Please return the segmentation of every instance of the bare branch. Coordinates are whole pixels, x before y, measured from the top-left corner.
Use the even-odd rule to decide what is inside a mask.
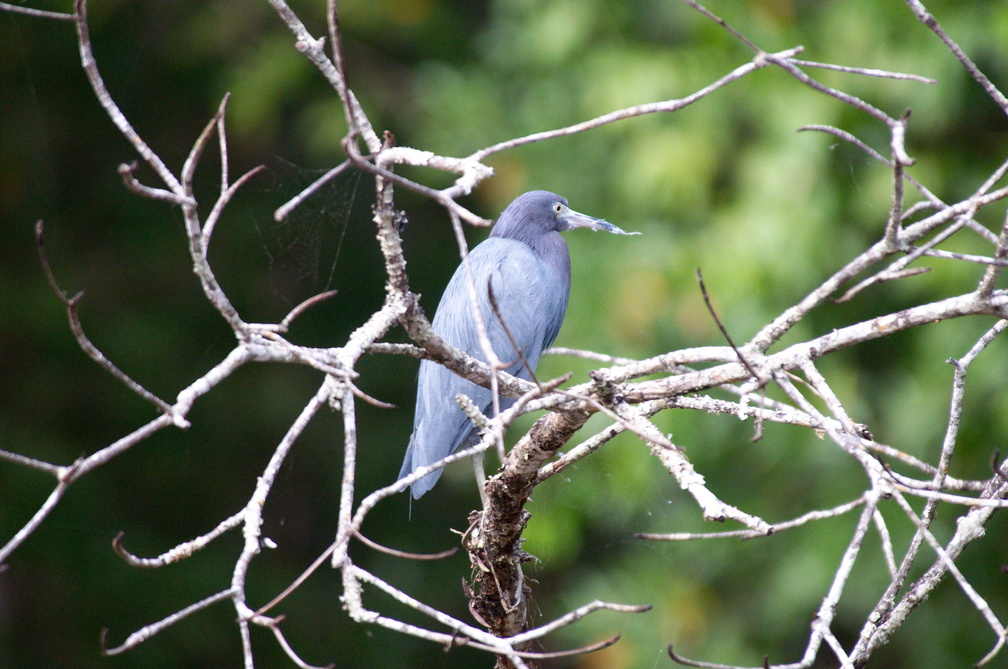
[[[350,164],[350,160],[345,160],[337,166],[330,169],[274,212],[274,219],[279,222],[285,220],[290,213],[324,185],[343,172]]]
[[[183,191],[182,186],[179,181],[137,133],[111,97],[100,75],[92,49],[87,18],[87,0],[75,0],[74,5],[75,24],[77,29],[81,63],[98,101],[121,133],[139,154],[154,170],[172,192],[181,198]]]
[[[732,27],[724,20],[694,0],[683,0],[685,2],[703,15],[712,20],[723,28],[728,32],[736,39],[744,44],[758,55],[763,54],[762,50],[740,32]]]
[[[112,648],[106,647],[107,630],[103,630],[101,638],[101,650],[103,655],[110,656],[117,655],[134,648],[148,639],[189,616],[233,596],[231,589],[219,592],[189,606],[158,621],[142,628],[131,634],[123,644]]]
[[[990,294],[994,287],[995,283],[1002,272],[1003,266],[999,261],[1003,261],[1008,255],[1008,214],[1001,229],[1002,230],[997,242],[993,259],[996,261],[988,267],[977,289],[978,293],[985,296]]]
[[[281,618],[265,624],[265,626],[273,632],[278,643],[288,657],[301,669],[334,669],[336,663],[331,663],[322,667],[310,664],[301,659],[288,642],[280,629]]]
[[[938,36],[948,49],[960,62],[966,70],[984,89],[987,94],[1001,109],[1004,113],[1008,115],[1008,100],[966,54],[962,50],[959,46],[942,28],[934,17],[919,0],[905,0],[908,6],[918,19],[922,23]]]
[[[0,459],[41,471],[49,474],[57,478],[62,478],[65,468],[33,458],[19,454],[0,449]]]
[[[75,20],[75,15],[66,13],[41,10],[12,4],[4,2],[0,2],[0,11],[4,11],[39,18],[71,21]]]
[[[803,526],[811,522],[836,517],[844,514],[866,503],[866,498],[863,496],[849,502],[829,509],[812,511],[791,520],[771,524],[769,531],[751,530],[753,529],[716,532],[694,533],[671,533],[667,534],[645,533],[639,533],[634,536],[641,539],[664,541],[688,541],[702,539],[714,539],[731,538],[748,539],[768,536],[781,531]]]
[[[796,59],[792,59],[792,62],[799,67],[809,67],[843,72],[853,74],[878,78],[901,80],[905,80],[928,84],[938,84],[937,80],[919,75],[906,73],[893,72],[879,69],[848,66]]]
[[[114,551],[132,566],[142,568],[155,568],[167,565],[189,557],[226,532],[239,526],[242,520],[242,515],[238,513],[224,520],[211,532],[184,543],[180,544],[169,551],[155,558],[140,558],[127,551],[122,545],[124,533],[120,531],[112,541]]]
[[[855,146],[877,161],[881,162],[893,169],[894,165],[890,159],[884,157],[864,142],[852,134],[832,126],[812,124],[798,128],[798,132],[807,131],[818,131],[835,136]],[[903,177],[915,187],[925,198],[928,202],[918,203],[923,206],[942,207],[946,205],[929,190],[913,177],[904,173]],[[904,218],[911,212],[907,210],[904,214]]]
[[[514,644],[520,644],[530,640],[541,638],[556,630],[569,625],[596,611],[606,610],[624,613],[644,613],[654,608],[650,605],[639,606],[611,603],[595,600],[576,609],[547,624],[515,636],[509,640]]]
[[[189,426],[184,418],[175,414],[172,407],[136,382],[107,358],[89,339],[84,332],[77,311],[77,304],[83,296],[83,292],[78,293],[72,297],[68,297],[66,293],[59,288],[52,271],[45,249],[43,231],[44,223],[40,220],[36,223],[35,230],[37,248],[41,264],[51,288],[56,295],[65,306],[71,330],[79,346],[89,357],[140,397],[153,404],[162,412],[172,417],[173,421],[177,421],[180,428]]]
[[[711,84],[692,94],[683,98],[639,105],[611,112],[587,121],[554,130],[540,132],[501,142],[480,150],[468,157],[472,160],[480,161],[493,154],[528,144],[582,132],[618,121],[649,114],[677,111],[701,99],[758,69],[765,67],[769,64],[765,59],[759,57],[751,62],[741,66]],[[779,58],[786,59],[800,52],[802,47],[796,47],[774,54]]]

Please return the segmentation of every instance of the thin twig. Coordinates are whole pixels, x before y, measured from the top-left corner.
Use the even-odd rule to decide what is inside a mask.
[[[792,59],[793,63],[801,67],[810,67],[824,69],[877,78],[900,80],[906,80],[928,84],[936,84],[939,82],[935,79],[915,74],[894,72],[879,69],[850,66],[796,59]]]
[[[5,460],[50,474],[58,478],[62,477],[65,467],[59,466],[30,457],[0,449],[0,459]]]
[[[715,22],[737,39],[758,55],[764,52],[757,46],[740,32],[732,27],[723,19],[709,10],[704,6],[693,0],[683,0],[701,14]]]
[[[791,520],[770,524],[770,532],[757,531],[749,529],[717,532],[699,533],[638,533],[633,536],[637,538],[646,540],[678,542],[683,541],[732,538],[747,539],[765,537],[786,530],[800,527],[812,522],[843,515],[865,503],[867,497],[863,495],[856,499],[829,509],[810,511]]]
[[[964,68],[983,88],[987,94],[1004,113],[1008,115],[1008,100],[990,80],[962,50],[959,46],[942,28],[934,17],[919,0],[906,0],[907,5],[920,21],[939,37],[949,50],[960,62]]]
[[[509,638],[510,643],[517,645],[525,642],[543,637],[561,628],[569,625],[597,611],[605,610],[633,614],[649,612],[654,607],[651,605],[630,605],[606,602],[599,600],[594,600],[546,624]]]
[[[82,67],[100,104],[121,133],[140,155],[154,170],[171,191],[182,198],[183,193],[182,185],[157,155],[150,148],[138,134],[113,100],[106,87],[98,70],[91,43],[87,17],[87,0],[74,0],[74,13]]]
[[[318,189],[343,172],[350,164],[350,160],[345,160],[337,166],[329,170],[280,207],[275,210],[274,215],[274,219],[278,222],[283,221],[296,208],[315,193]]]
[[[712,304],[705,284],[703,280],[701,269],[697,267],[696,276],[702,295],[704,301],[708,311],[714,320],[722,335],[736,354],[739,360],[746,368],[754,380],[762,385],[766,383],[766,379],[754,369],[747,359],[735,344],[723,323],[719,317]]]
[[[295,579],[282,591],[272,599],[253,612],[249,617],[256,616],[262,616],[287,598],[292,593],[296,590],[320,567],[327,562],[336,549],[338,544],[334,542],[321,554]]]
[[[42,10],[16,5],[4,2],[0,2],[0,11],[4,11],[39,18],[71,21],[75,20],[75,15],[67,13]]]
[[[303,660],[293,649],[282,632],[279,624],[284,619],[281,617],[264,624],[266,627],[272,631],[279,645],[284,651],[287,656],[301,669],[334,669],[336,665],[332,663],[322,666],[312,665]]]
[[[904,168],[912,165],[913,161],[906,154],[904,146],[905,140],[906,125],[910,116],[910,111],[908,110],[903,116],[890,125],[893,174],[893,192],[891,202],[889,218],[886,225],[884,239],[894,248],[898,248],[900,240],[899,235],[903,218],[904,198]]]
[[[146,626],[131,634],[123,644],[112,648],[106,646],[108,630],[103,630],[100,638],[101,654],[107,656],[114,656],[131,649],[167,628],[179,622],[192,614],[232,597],[234,593],[231,589],[227,589],[210,596],[178,611],[166,617],[155,623]]]
[[[368,538],[359,531],[354,531],[354,536],[363,543],[369,547],[379,552],[389,555],[405,559],[421,561],[431,561],[444,559],[452,556],[458,552],[458,547],[454,547],[437,553],[415,553],[387,547],[380,544]]]
[[[210,241],[217,223],[225,208],[230,202],[236,192],[255,176],[265,170],[265,165],[258,165],[245,172],[232,184],[221,191],[210,212],[207,216],[204,224],[202,233],[203,255],[207,254]],[[226,160],[222,158],[222,180],[227,178]],[[223,125],[223,117],[219,123]]]
[[[977,291],[980,296],[989,296],[1004,268],[999,264],[992,264],[986,270],[978,286]],[[1002,260],[1008,257],[1008,214],[1006,214],[998,240],[995,246],[994,260]]]
[[[817,131],[832,135],[852,144],[874,159],[892,168],[893,164],[891,160],[883,156],[860,139],[848,132],[832,126],[819,124],[812,124],[797,128],[798,132],[811,131]],[[945,206],[943,202],[928,189],[912,176],[904,173],[903,177],[913,185],[926,199],[928,204],[935,207]]]
[[[43,230],[43,221],[39,220],[35,227],[37,248],[41,264],[50,286],[60,301],[64,304],[72,333],[80,348],[95,362],[137,395],[154,405],[163,413],[180,421],[180,426],[185,427],[189,425],[181,417],[177,417],[171,406],[136,382],[106,357],[89,339],[84,332],[77,311],[77,305],[83,296],[83,291],[71,297],[60,288],[53,274],[45,249]]]
[[[124,534],[121,530],[113,540],[112,545],[116,553],[132,566],[140,568],[154,568],[161,567],[191,556],[192,554],[206,546],[212,541],[226,532],[239,526],[242,520],[242,514],[238,513],[222,521],[211,532],[181,544],[155,558],[139,558],[125,549],[122,544]]]
[[[684,108],[756,70],[766,67],[769,63],[763,58],[758,58],[741,66],[707,86],[687,97],[633,106],[615,111],[572,125],[552,130],[539,132],[501,142],[479,150],[468,157],[473,160],[481,161],[490,155],[529,144],[579,133],[619,121],[645,115],[677,111]],[[775,55],[781,58],[790,58],[801,51],[801,46],[779,52]]]
[[[492,286],[492,277],[488,277],[486,286],[489,303],[493,313],[502,327],[512,347],[515,351],[524,369],[528,374],[531,381],[541,388],[541,384],[535,374],[534,368],[529,362],[522,349],[518,344],[509,327],[504,316],[500,310]],[[510,363],[507,367],[512,367]]]

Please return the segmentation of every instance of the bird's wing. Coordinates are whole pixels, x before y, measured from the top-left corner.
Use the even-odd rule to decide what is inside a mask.
[[[548,335],[547,331],[551,320],[549,292],[552,287],[546,275],[546,268],[530,250],[523,253],[516,250],[509,253],[490,275],[489,286],[497,303],[497,311],[492,308],[488,289],[484,286],[479,295],[486,303],[481,305],[488,334],[495,353],[508,373],[530,380]],[[512,242],[515,246],[527,249],[522,243]],[[524,362],[519,355],[518,350],[526,357]]]
[[[516,352],[501,321],[491,308],[487,287],[489,282],[504,322],[533,370],[543,349],[551,322],[550,313],[560,297],[553,295],[556,288],[538,257],[523,243],[504,238],[491,238],[474,248],[469,257],[480,309],[491,345],[509,373],[529,380],[531,374]],[[492,402],[491,391],[458,376],[441,365],[424,360],[420,367],[414,429],[399,478],[420,467],[428,465],[455,451],[476,430],[454,399],[460,393],[467,394],[484,413]],[[481,348],[464,269],[461,265],[448,284],[432,322],[433,329],[449,343],[485,362],[486,358]],[[432,487],[440,475],[438,470],[413,485],[413,496],[417,498]],[[501,397],[501,409],[511,406],[513,400]]]

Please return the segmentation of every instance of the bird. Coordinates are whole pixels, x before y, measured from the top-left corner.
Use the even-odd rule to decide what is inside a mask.
[[[539,190],[521,194],[500,215],[487,239],[470,250],[468,257],[482,319],[495,355],[509,374],[530,381],[541,354],[556,340],[567,309],[571,280],[570,252],[560,233],[580,227],[630,235],[615,225],[570,209],[566,198],[551,192]],[[422,359],[418,375],[414,426],[398,480],[455,452],[461,446],[471,446],[479,440],[478,430],[458,404],[455,396],[465,393],[485,415],[493,403],[491,391],[459,376],[437,362]],[[479,340],[464,265],[460,265],[446,286],[431,324],[434,331],[451,345],[487,363]],[[418,499],[433,487],[443,471],[438,469],[411,483],[412,499]],[[501,396],[498,404],[502,411],[510,407],[515,400]],[[474,458],[478,480],[482,480],[482,457]],[[491,294],[497,306],[496,314],[491,305]]]

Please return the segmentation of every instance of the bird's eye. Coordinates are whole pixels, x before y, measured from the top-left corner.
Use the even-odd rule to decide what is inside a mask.
[[[562,204],[558,202],[553,205],[553,209],[555,214],[559,214],[562,213],[563,209],[563,205]]]

